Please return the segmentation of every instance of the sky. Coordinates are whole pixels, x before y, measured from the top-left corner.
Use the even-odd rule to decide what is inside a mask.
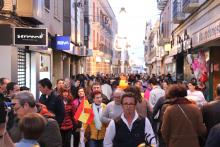
[[[117,20],[119,24],[119,32],[123,31],[127,33],[127,37],[129,40],[131,47],[129,50],[129,54],[131,59],[136,62],[137,65],[142,64],[143,66],[144,58],[144,47],[143,42],[145,35],[145,30],[146,22],[150,20],[153,25],[155,22],[159,17],[159,12],[157,9],[157,0],[108,0],[116,16]],[[121,7],[125,8],[127,13],[122,17],[119,12],[120,12]]]

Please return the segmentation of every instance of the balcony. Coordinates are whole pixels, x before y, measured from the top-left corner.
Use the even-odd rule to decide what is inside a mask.
[[[168,0],[157,0],[157,7],[158,9],[163,11],[166,6]]]
[[[199,0],[183,0],[183,4],[182,5],[184,14],[185,13],[191,13],[197,9],[200,5],[200,4]]]
[[[185,13],[183,13],[182,8],[181,2],[178,0],[174,0],[173,5],[173,22],[174,24],[178,24],[182,23],[185,19]]]
[[[158,44],[159,46],[163,46],[167,43],[170,42],[170,38],[166,36],[165,36],[162,34],[161,34],[158,39]]]

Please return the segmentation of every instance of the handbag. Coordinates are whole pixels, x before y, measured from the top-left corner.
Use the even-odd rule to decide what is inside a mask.
[[[192,121],[191,121],[182,108],[179,104],[177,105],[187,120],[191,125],[193,127]],[[200,146],[204,146],[206,141],[206,138],[202,136],[198,136],[198,139]],[[196,134],[197,134],[195,130],[194,130]]]

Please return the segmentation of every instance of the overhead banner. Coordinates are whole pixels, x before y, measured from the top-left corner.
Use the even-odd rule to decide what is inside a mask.
[[[27,28],[15,27],[14,30],[14,45],[18,45],[33,46],[48,46],[48,36],[47,29],[45,28]]]

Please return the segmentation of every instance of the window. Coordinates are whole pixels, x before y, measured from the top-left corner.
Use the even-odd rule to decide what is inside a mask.
[[[44,4],[46,9],[50,10],[50,0],[44,0]]]
[[[96,49],[95,42],[95,30],[93,30],[93,49]]]
[[[26,86],[26,53],[25,49],[21,48],[18,48],[18,60],[17,64],[18,72],[17,70],[18,81],[18,85],[21,86]]]
[[[98,48],[99,44],[99,33],[97,31],[97,37],[96,35],[97,39],[96,41],[98,42],[96,43]]]
[[[58,1],[59,0],[54,0],[54,16],[58,17],[59,15]]]
[[[59,21],[61,21],[61,9],[60,0],[54,0],[54,18],[58,20]]]
[[[96,12],[95,14],[96,8],[95,7],[95,3],[93,1],[93,22],[97,21],[95,19],[95,18]]]

